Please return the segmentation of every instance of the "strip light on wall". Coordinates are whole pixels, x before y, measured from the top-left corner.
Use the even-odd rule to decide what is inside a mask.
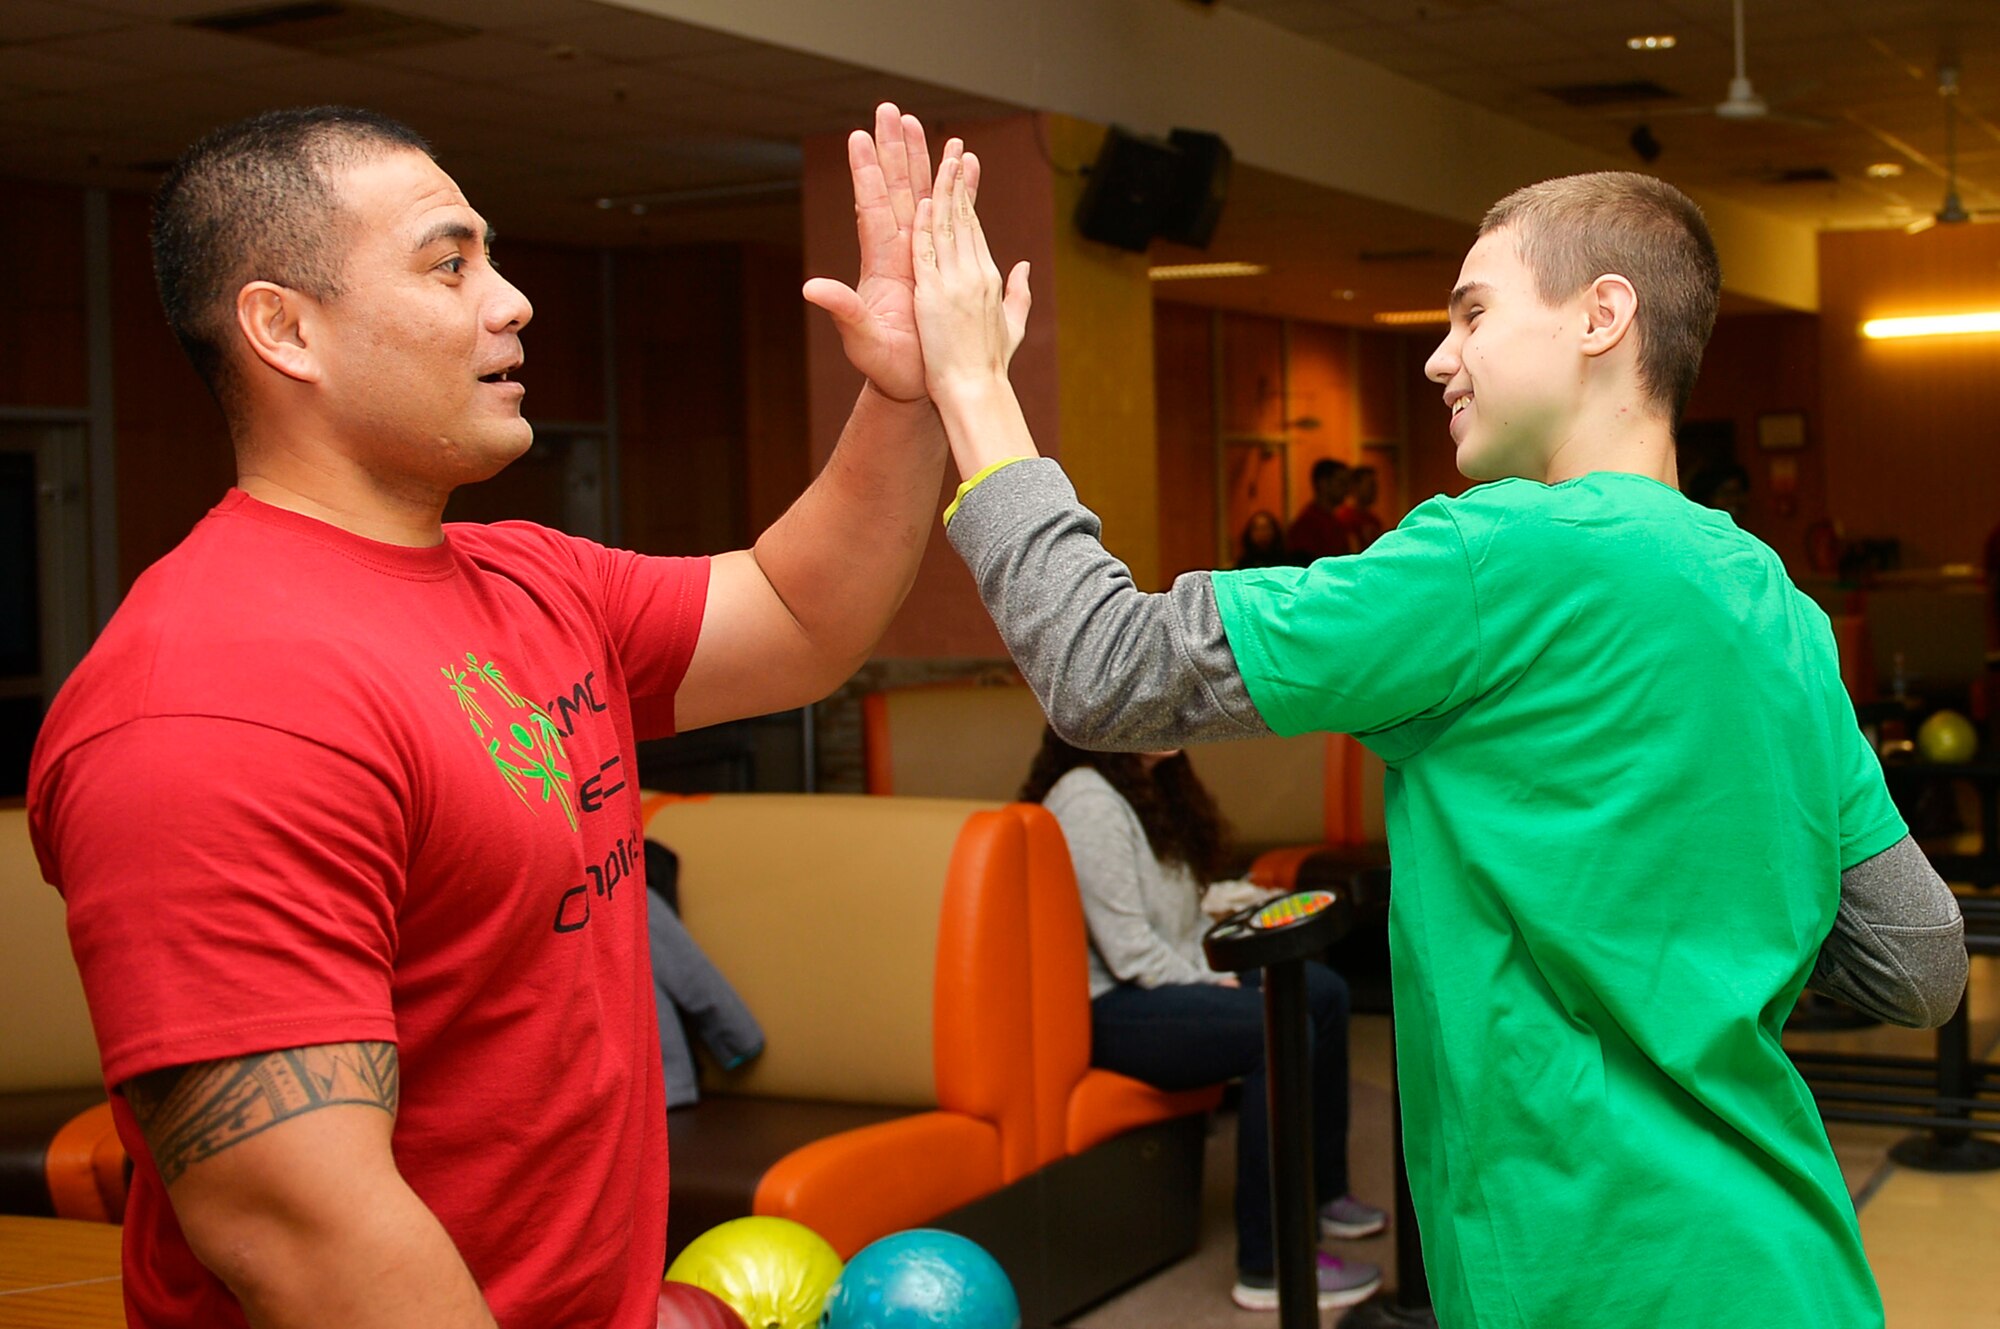
[[[1386,311],[1373,314],[1374,321],[1380,324],[1397,326],[1436,324],[1447,324],[1450,320],[1449,310],[1441,309],[1429,310]]]
[[[1149,268],[1149,277],[1155,281],[1234,277],[1251,277],[1263,275],[1269,271],[1268,265],[1244,262],[1215,262],[1190,264],[1156,266]]]
[[[1880,339],[1988,333],[2000,333],[2000,310],[1955,315],[1875,319],[1862,323],[1861,332],[1865,338]]]

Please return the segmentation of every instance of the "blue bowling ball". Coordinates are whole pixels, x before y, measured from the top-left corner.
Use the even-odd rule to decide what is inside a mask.
[[[1009,1279],[997,1261],[979,1245],[954,1233],[916,1228],[883,1238],[864,1248],[851,1259],[828,1295],[819,1329],[1020,1329],[1020,1305]]]

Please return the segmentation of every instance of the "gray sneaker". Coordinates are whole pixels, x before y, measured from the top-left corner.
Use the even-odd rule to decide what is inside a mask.
[[[1329,1202],[1319,1209],[1321,1237],[1337,1239],[1359,1239],[1381,1234],[1387,1229],[1388,1215],[1382,1210],[1347,1195]]]
[[[1317,1253],[1318,1308],[1322,1310],[1350,1307],[1366,1300],[1381,1287],[1382,1277],[1379,1267],[1364,1262],[1346,1261],[1324,1253]],[[1256,1311],[1275,1311],[1279,1304],[1274,1275],[1240,1273],[1230,1295],[1234,1304],[1242,1309]]]

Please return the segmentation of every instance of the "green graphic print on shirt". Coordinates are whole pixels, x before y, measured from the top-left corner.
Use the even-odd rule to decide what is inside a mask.
[[[572,830],[578,829],[577,816],[566,783],[572,783],[562,730],[543,707],[512,690],[496,660],[481,661],[477,653],[465,653],[465,669],[451,663],[440,667],[449,689],[497,773],[523,804],[540,815],[531,794],[538,791],[543,806],[555,800]],[[498,720],[482,701],[478,690],[483,685],[493,694],[504,713]]]

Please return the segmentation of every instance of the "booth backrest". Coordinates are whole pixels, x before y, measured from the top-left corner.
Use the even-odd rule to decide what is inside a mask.
[[[863,697],[867,786],[869,793],[1006,800],[1015,797],[1040,743],[1044,717],[1032,693],[1023,685],[937,684],[879,691]],[[1383,839],[1382,763],[1347,736],[1307,735],[1294,738],[1268,737],[1189,748],[1190,759],[1244,848],[1256,849],[1297,844],[1378,842]]]
[[[940,1101],[933,1056],[933,1004],[942,907],[961,830],[983,805],[961,801],[825,795],[724,795],[662,801],[647,819],[646,834],[680,856],[680,908],[689,933],[742,996],[766,1032],[766,1051],[740,1073],[711,1072],[710,1087],[741,1094],[930,1108]]]
[[[0,808],[0,915],[7,921],[0,928],[0,1093],[100,1085],[101,1066],[82,986],[68,943],[63,900],[41,877],[30,841],[25,808]]]

